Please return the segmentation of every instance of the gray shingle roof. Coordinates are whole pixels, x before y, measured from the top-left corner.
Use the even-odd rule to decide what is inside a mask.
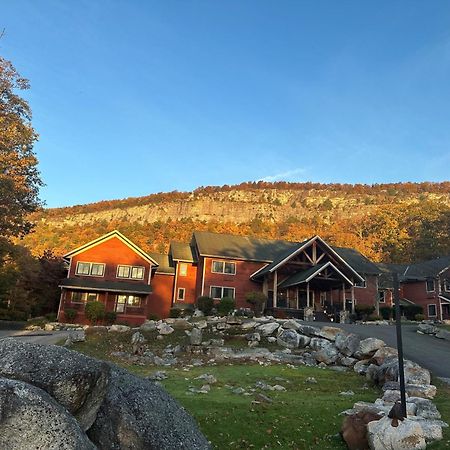
[[[271,262],[280,253],[292,248],[295,244],[288,241],[259,239],[254,237],[225,234],[206,232],[194,232],[194,237],[198,250],[201,255],[207,255],[265,262]]]
[[[351,266],[360,274],[373,275],[377,275],[381,273],[381,271],[376,264],[372,262],[367,258],[356,250],[350,248],[340,247],[331,247],[337,253]]]
[[[153,253],[149,253],[149,254],[158,264],[158,266],[156,272],[157,273],[174,274],[175,272],[173,263],[172,259],[169,255],[165,254]]]
[[[172,241],[170,245],[170,250],[169,252],[174,260],[190,262],[194,262],[195,260],[192,249],[190,244]]]
[[[122,281],[118,282],[108,281],[101,281],[93,279],[77,278],[68,278],[62,280],[59,287],[81,289],[87,289],[99,291],[120,292],[134,294],[148,294],[152,292],[152,288],[148,284],[142,283],[137,283]]]
[[[292,286],[297,285],[306,281],[309,277],[315,273],[320,271],[326,264],[326,263],[322,264],[319,264],[308,269],[300,272],[295,273],[279,284],[278,288],[286,288]]]

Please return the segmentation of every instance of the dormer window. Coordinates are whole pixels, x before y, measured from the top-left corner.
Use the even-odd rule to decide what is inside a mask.
[[[105,268],[105,264],[103,263],[79,262],[78,262],[76,268],[76,275],[92,276],[103,277],[104,275]]]

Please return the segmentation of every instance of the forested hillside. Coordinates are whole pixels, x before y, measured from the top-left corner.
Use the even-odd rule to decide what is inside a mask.
[[[48,249],[59,255],[112,229],[118,229],[148,251],[166,251],[171,240],[188,241],[193,230],[205,230],[237,234],[249,234],[262,237],[299,241],[317,233],[334,245],[354,247],[374,261],[401,262],[426,259],[450,253],[450,182],[434,183],[405,183],[370,185],[354,185],[281,182],[277,183],[257,182],[232,186],[202,187],[192,192],[175,192],[154,194],[144,197],[108,201],[64,208],[42,210],[31,217],[36,223],[35,231],[22,241],[36,256]]]

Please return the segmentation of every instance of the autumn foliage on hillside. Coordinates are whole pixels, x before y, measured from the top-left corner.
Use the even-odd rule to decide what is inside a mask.
[[[374,261],[403,262],[423,260],[450,253],[450,183],[405,183],[374,185],[352,185],[305,183],[274,183],[258,182],[241,184],[237,186],[203,187],[191,193],[181,193],[175,192],[125,200],[101,202],[89,205],[47,210],[39,213],[35,232],[27,236],[23,242],[36,256],[48,250],[60,255],[113,229],[119,230],[147,251],[166,252],[171,240],[188,242],[194,230],[205,230],[215,232],[257,236],[263,238],[299,241],[318,234],[334,245],[355,248]],[[217,218],[206,220],[198,220],[194,217],[171,217],[151,222],[134,221],[132,215],[119,220],[94,219],[79,225],[71,223],[61,225],[67,216],[81,215],[119,208],[126,209],[135,206],[187,201],[196,196],[201,199],[213,198],[216,193],[237,192],[242,196],[249,191],[270,194],[265,201],[274,205],[276,211],[267,215],[257,214],[250,220],[244,221],[223,221]],[[290,208],[291,214],[286,218],[285,212],[282,221],[276,216],[279,199],[272,194],[289,192],[291,203],[283,208]],[[229,201],[222,197],[219,201]]]

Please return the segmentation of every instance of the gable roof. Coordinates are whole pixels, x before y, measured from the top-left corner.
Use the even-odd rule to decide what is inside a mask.
[[[178,261],[190,262],[194,262],[195,260],[192,249],[190,244],[172,241],[170,244],[170,248],[169,252],[171,255],[173,260]]]
[[[378,275],[382,272],[378,266],[356,250],[351,248],[341,247],[337,247],[333,246],[332,249],[359,273],[370,275]]]
[[[63,259],[69,259],[74,256],[86,250],[102,243],[108,240],[113,238],[117,238],[127,246],[142,257],[142,258],[153,265],[158,265],[158,263],[139,247],[127,238],[121,233],[117,230],[114,230],[89,242],[67,253],[63,257]]]
[[[239,259],[251,261],[266,262],[272,262],[276,255],[291,248],[296,244],[286,241],[261,239],[253,237],[245,236],[196,231],[193,235],[199,254],[205,256],[209,256]]]

